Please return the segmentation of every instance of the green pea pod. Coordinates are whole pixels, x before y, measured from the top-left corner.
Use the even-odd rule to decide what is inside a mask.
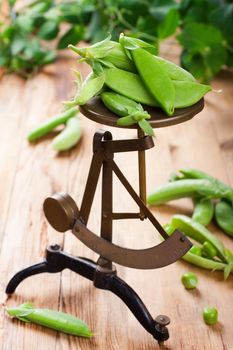
[[[185,81],[191,81],[195,82],[196,81],[192,74],[187,71],[179,66],[170,61],[166,60],[163,58],[156,56],[154,56],[154,59],[159,62],[161,66],[167,73],[172,80]]]
[[[111,39],[111,35],[108,36],[108,37],[101,41],[96,43],[91,46],[84,47],[82,48],[71,45],[68,45],[69,50],[70,49],[81,56],[81,57],[89,59],[96,59],[106,57],[107,53],[113,49],[115,45],[115,42],[110,40]]]
[[[172,81],[167,72],[161,65],[159,62],[154,59],[153,55],[143,49],[139,48],[131,51],[131,54],[140,76],[146,87],[148,91],[160,105],[167,115],[171,116],[174,112],[175,98],[175,89],[173,85]]]
[[[152,97],[145,87],[139,75],[129,72],[116,68],[110,68],[104,70],[105,74],[105,84],[111,89],[116,92],[137,102],[145,104],[151,106],[159,106],[158,102]]]
[[[137,123],[144,132],[150,136],[154,135],[153,129],[150,125],[145,119],[150,119],[150,115],[145,111],[144,111],[142,106],[138,103],[126,97],[116,93],[112,92],[105,92],[101,94],[101,98],[105,106],[110,110],[116,114],[123,117],[117,120],[117,125],[122,126],[129,126]]]
[[[187,169],[183,169],[179,170],[182,175],[186,178],[201,179],[205,179],[209,180],[212,184],[213,187],[218,189],[219,190],[223,193],[225,193],[223,197],[224,198],[229,199],[232,203],[233,206],[233,188],[227,185],[221,181],[206,173],[198,169],[186,168]]]
[[[90,73],[85,80],[81,85],[82,86],[78,86],[78,92],[72,101],[65,102],[65,105],[71,106],[76,105],[83,105],[93,97],[99,93],[103,87],[104,85],[105,80],[105,76],[104,74],[98,75],[93,74],[95,73]],[[78,85],[80,85],[79,83],[78,81]]]
[[[44,122],[39,126],[31,131],[27,136],[28,141],[33,141],[38,139],[46,135],[58,126],[62,124],[65,124],[69,119],[73,117],[77,114],[79,110],[77,107],[73,107],[68,109],[62,113],[53,117],[54,118],[50,118]]]
[[[153,136],[154,132],[150,124],[144,119],[150,119],[150,115],[145,111],[144,111],[142,106],[138,103],[124,96],[117,94],[114,92],[109,91],[101,94],[101,98],[104,104],[109,110],[122,117],[117,120],[117,125],[125,126],[129,126],[138,123],[139,127],[148,135]]]
[[[140,39],[132,37],[125,36],[124,33],[121,33],[119,38],[119,42],[120,44],[124,50],[133,50],[140,48],[142,48],[148,52],[152,53],[153,54],[157,54],[158,52],[158,46],[146,42]],[[127,55],[127,51],[126,52]]]
[[[122,126],[128,126],[133,125],[135,124],[135,120],[133,116],[131,115],[128,116],[119,118],[117,121],[117,125]]]
[[[92,62],[89,60],[94,60],[102,64],[107,67],[115,67],[129,71],[135,72],[136,70],[135,66],[132,60],[129,59],[125,53],[122,47],[118,42],[112,41],[107,38],[97,44],[87,47],[82,48],[76,47],[72,45],[69,45],[69,48],[84,58],[86,62],[90,64]]]
[[[188,107],[194,104],[200,100],[206,93],[212,90],[211,86],[197,83],[198,82],[184,81],[173,81],[173,83],[175,91],[175,100],[174,104],[175,108],[181,108]]]
[[[66,313],[48,309],[40,309],[36,308],[30,303],[24,303],[18,307],[10,308],[5,309],[9,315],[17,318],[22,321],[30,323],[34,323],[43,326],[72,335],[80,336],[89,338],[93,336],[93,334],[90,330],[87,324],[80,319]]]
[[[104,92],[100,95],[101,99],[106,107],[113,112],[118,115],[122,117],[128,116],[130,114],[136,111],[144,112],[142,106],[138,103],[131,99],[121,95],[114,92],[111,92],[107,91],[109,92]]]
[[[224,248],[225,250],[223,243],[215,236],[208,230],[207,231],[206,227],[197,222],[193,220],[189,217],[184,215],[174,215],[171,220],[171,224],[173,228],[181,230],[184,234],[198,242],[202,244],[206,241],[210,243],[216,250],[219,257],[223,262],[227,262],[227,259],[225,255]]]
[[[52,146],[54,150],[59,151],[64,151],[69,149],[75,145],[79,140],[80,139],[82,134],[80,124],[80,119],[75,117],[70,119],[69,119],[64,129],[60,134],[55,137],[52,143]]]
[[[193,253],[192,248],[195,247],[200,248],[196,246],[193,246],[182,258],[182,259],[191,264],[200,267],[204,269],[211,270],[211,271],[222,270],[224,273],[224,279],[226,280],[230,274],[233,270],[233,264],[228,264],[214,260],[208,259],[199,255],[199,252],[198,254],[194,251]],[[171,223],[163,226],[168,235],[170,235],[174,232],[175,228]]]
[[[181,258],[184,260],[194,265],[205,269],[214,271],[219,270],[225,271],[226,268],[227,270],[228,265],[224,263],[212,260],[207,258],[201,257],[197,255],[190,252],[188,252]],[[230,273],[232,271],[232,267],[231,269]],[[223,277],[226,279],[228,276],[225,278],[225,276]]]
[[[138,124],[140,127],[144,132],[146,134],[150,136],[154,136],[154,131],[150,124],[146,119],[143,119],[139,121]]]
[[[230,236],[233,237],[233,207],[231,204],[224,200],[221,200],[220,202],[216,204],[215,209],[215,218],[218,225],[222,230]]]
[[[206,179],[184,179],[186,180],[173,181],[159,187],[147,197],[147,203],[150,205],[157,205],[161,204],[177,199],[187,197],[194,197],[199,196],[211,198],[222,198],[225,196],[225,192],[220,188],[215,188],[212,184],[212,182]]]
[[[214,213],[214,205],[211,199],[207,198],[197,198],[199,199],[194,199],[194,211],[192,217],[192,219],[200,223],[205,226],[207,226],[211,221],[213,217]]]

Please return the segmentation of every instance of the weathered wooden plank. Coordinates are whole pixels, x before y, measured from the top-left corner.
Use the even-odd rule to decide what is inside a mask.
[[[64,184],[63,179],[67,179],[69,157],[56,157],[56,153],[51,150],[51,143],[49,139],[45,140],[35,147],[28,145],[25,139],[25,135],[33,123],[43,120],[49,113],[53,113],[61,108],[59,100],[67,98],[70,93],[70,85],[66,84],[67,76],[66,67],[64,72],[64,62],[56,63],[56,67],[53,77],[41,73],[35,78],[24,83],[21,91],[16,84],[15,91],[19,91],[19,96],[12,105],[7,105],[10,110],[9,114],[13,114],[16,106],[21,103],[22,107],[18,120],[23,124],[22,131],[18,127],[20,139],[20,151],[16,150],[18,145],[13,143],[12,152],[17,151],[17,168],[12,170],[15,178],[12,194],[5,193],[5,200],[11,198],[2,243],[2,247],[0,259],[1,269],[1,285],[4,289],[7,282],[14,273],[23,267],[41,260],[47,245],[56,242],[62,244],[64,236],[55,233],[46,223],[42,210],[42,204],[45,197],[56,191],[60,191]],[[37,306],[45,307],[49,305],[53,308],[58,309],[60,288],[60,279],[58,274],[49,276],[45,274],[27,280],[20,285],[16,293],[12,297],[7,305],[18,304],[27,300],[34,302]],[[40,342],[37,342],[36,332],[40,332],[35,326],[26,326],[16,322],[12,322],[1,314],[1,324],[3,328],[1,334],[1,349],[19,348],[25,349],[41,347]],[[56,347],[56,333],[52,331],[42,331],[44,347],[51,349]],[[6,101],[10,98],[13,90],[5,86],[6,92]],[[4,299],[4,290],[1,288],[1,300]],[[61,92],[60,86],[68,87]],[[11,80],[17,82],[17,78],[12,76]],[[5,150],[4,156],[10,153]],[[17,130],[13,131],[17,136]],[[12,136],[8,132],[8,138]],[[8,169],[11,170],[11,162]]]

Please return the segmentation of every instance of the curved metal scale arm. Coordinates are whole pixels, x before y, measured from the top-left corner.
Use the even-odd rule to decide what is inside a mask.
[[[169,265],[177,260],[185,254],[189,250],[192,245],[188,239],[184,238],[184,236],[181,232],[177,230],[168,238],[159,244],[150,248],[137,250],[135,249],[124,248],[114,244],[96,235],[91,231],[79,220],[77,220],[72,231],[75,236],[87,246],[105,258],[121,265],[133,268],[147,269],[158,268]]]

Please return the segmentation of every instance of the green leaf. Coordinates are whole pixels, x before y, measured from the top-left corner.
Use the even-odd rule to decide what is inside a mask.
[[[175,1],[173,0],[154,0],[149,8],[149,12],[154,19],[158,22],[162,22],[170,11],[170,10],[175,9],[177,9],[177,5]]]
[[[57,46],[58,49],[63,49],[67,48],[69,44],[76,45],[79,41],[83,39],[85,30],[84,31],[84,27],[79,25],[77,25],[75,26],[70,28],[60,39]]]
[[[221,44],[213,44],[211,48],[205,55],[204,59],[205,59],[206,64],[212,72],[213,75],[217,74],[220,71],[226,60],[227,55],[226,52],[225,47]]]
[[[177,10],[175,9],[171,9],[173,10],[170,10],[163,21],[158,27],[158,36],[160,39],[164,39],[170,36],[175,32],[177,27],[179,23],[179,14]]]
[[[192,73],[195,78],[200,81],[203,81],[208,82],[211,80],[212,76],[211,72],[209,71],[208,70],[203,59],[202,55],[198,53],[195,54],[190,52],[186,50],[184,50],[181,55],[181,63],[182,67],[183,67]]]
[[[21,14],[23,15],[19,15],[16,20],[16,24],[19,30],[21,31],[21,30],[26,32],[29,33],[33,30],[34,25],[34,21],[32,17],[30,15],[26,14]]]
[[[220,31],[216,28],[211,25],[204,24],[198,23],[188,23],[184,28],[181,34],[178,35],[177,38],[184,48],[189,50],[192,52],[198,52],[202,51],[204,52],[209,49],[212,45],[218,44],[222,44],[223,43],[223,39]]]
[[[38,33],[38,36],[43,39],[48,40],[50,40],[55,39],[59,31],[59,26],[56,21],[46,21],[41,27]]]
[[[226,65],[230,67],[233,67],[233,47],[229,50],[227,50],[227,52]]]
[[[225,37],[232,42],[233,42],[233,4],[223,4],[223,5],[218,8],[217,8],[212,13],[211,12],[209,17],[211,24],[212,24],[220,29]]]
[[[179,41],[182,45],[184,49],[181,59],[182,61],[182,65],[192,73],[196,78],[205,82],[209,82],[213,76],[213,75],[217,74],[225,63],[227,58],[226,48],[220,31],[216,28],[211,25],[202,24],[198,23],[190,23],[184,27],[183,32],[179,35],[177,37]]]
[[[27,45],[27,41],[26,41],[25,37],[24,37],[20,35],[16,35],[13,40],[11,46],[11,53],[12,55],[16,55],[20,53],[26,46]]]
[[[46,64],[52,63],[56,58],[57,54],[56,51],[52,51],[54,50],[45,52],[43,58],[41,62],[43,65]]]
[[[24,58],[28,60],[39,60],[37,59],[41,58],[41,51],[40,44],[38,40],[39,39],[34,38],[33,40],[27,42],[27,45],[24,51]]]

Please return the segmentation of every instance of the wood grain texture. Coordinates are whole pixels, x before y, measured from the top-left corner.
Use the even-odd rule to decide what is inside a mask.
[[[150,350],[154,349],[185,350],[233,350],[233,327],[232,323],[233,305],[232,296],[233,280],[232,276],[224,283],[222,273],[212,273],[199,269],[180,261],[163,269],[148,271],[142,271],[117,266],[118,274],[137,291],[153,315],[166,314],[171,316],[170,339],[160,348],[148,333],[144,330],[120,300],[109,292],[95,289],[89,281],[67,270],[59,274],[45,274],[25,280],[10,299],[6,301],[4,290],[8,280],[19,269],[42,259],[46,245],[59,243],[71,254],[97,259],[97,255],[88,249],[69,232],[64,235],[56,232],[45,221],[42,210],[42,204],[45,197],[57,191],[67,191],[80,205],[92,153],[92,138],[96,129],[102,126],[82,117],[84,133],[83,138],[79,145],[71,151],[58,155],[51,149],[51,137],[47,137],[33,145],[29,145],[25,138],[26,134],[34,125],[60,110],[62,101],[72,96],[73,91],[71,67],[75,67],[75,61],[61,59],[30,80],[25,81],[13,75],[3,77],[0,86],[1,145],[0,160],[0,245],[0,301],[9,305],[17,305],[24,301],[33,301],[37,307],[47,307],[62,310],[76,315],[87,322],[95,333],[95,337],[90,340],[72,337],[36,326],[9,319],[4,313],[3,307],[0,311],[0,350],[40,350],[42,345],[44,350],[72,350],[76,349],[111,350]],[[216,78],[212,85],[217,89],[222,88],[222,93],[212,93],[207,97],[205,109],[194,119],[183,124],[156,131],[155,147],[147,152],[147,183],[148,191],[165,182],[171,172],[183,167],[196,167],[208,172],[233,186],[233,159],[232,76],[224,73]],[[144,248],[159,243],[159,237],[149,222],[130,221],[114,222],[114,243],[133,248]],[[162,224],[166,223],[172,214],[178,213],[192,214],[192,201],[187,199],[173,202],[169,205],[151,209]],[[132,184],[138,189],[137,166],[137,154],[116,155],[117,162]],[[135,205],[116,178],[114,178],[114,210],[135,210]],[[206,326],[202,320],[202,309],[208,305],[216,306],[219,311],[219,324],[213,327]],[[98,233],[100,225],[100,185],[98,187],[88,227]],[[187,271],[195,271],[199,277],[199,285],[196,291],[186,291],[180,281],[180,276]],[[135,131],[107,127],[113,134],[114,138],[125,138],[134,137]],[[233,241],[211,224],[211,228],[224,241],[229,248],[233,249]],[[86,66],[82,73],[87,74]]]

